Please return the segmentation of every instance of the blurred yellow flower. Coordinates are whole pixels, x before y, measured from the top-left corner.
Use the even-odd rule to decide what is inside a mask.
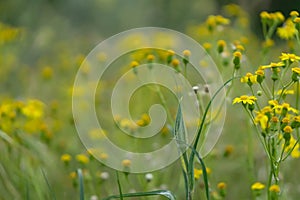
[[[41,73],[43,78],[45,79],[49,79],[52,78],[53,74],[53,69],[49,66],[47,66],[43,68]]]
[[[284,91],[281,89],[277,91],[277,95],[283,95],[281,94],[286,95],[291,94],[291,95],[295,93],[294,90],[284,90]]]
[[[44,113],[44,105],[41,101],[33,99],[31,100],[29,100],[21,110],[24,115],[30,118],[39,118],[43,117]]]
[[[279,37],[286,40],[293,39],[298,33],[297,29],[296,29],[294,24],[290,19],[286,21],[282,27],[277,28],[277,33]]]
[[[263,190],[265,187],[265,185],[259,182],[255,182],[255,183],[251,185],[251,190]]]
[[[89,158],[84,154],[80,154],[76,155],[76,160],[80,163],[85,164],[89,163]]]
[[[70,162],[72,158],[70,154],[63,154],[61,157],[61,161],[63,161],[65,163],[69,163]]]
[[[130,167],[131,163],[132,162],[128,159],[124,159],[123,161],[122,159],[122,166],[125,167]]]
[[[279,193],[280,192],[280,188],[279,185],[274,184],[270,186],[269,189],[270,192]]]

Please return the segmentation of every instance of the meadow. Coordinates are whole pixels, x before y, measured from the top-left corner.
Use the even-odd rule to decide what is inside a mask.
[[[216,11],[213,4],[208,4],[208,8],[214,12],[205,14],[202,19],[186,24],[179,23],[180,32],[159,28],[137,29],[111,37],[120,31],[112,28],[115,34],[95,28],[89,32],[90,25],[79,24],[86,32],[71,32],[72,23],[55,16],[36,31],[34,23],[30,23],[30,14],[24,12],[20,17],[27,26],[12,22],[11,17],[0,19],[0,152],[0,199],[91,199],[196,199],[255,199],[282,200],[298,199],[300,192],[298,172],[300,152],[299,139],[300,118],[299,114],[300,70],[300,10],[296,8],[286,13],[278,11],[263,11],[257,14],[258,22],[255,32],[251,27],[253,15],[237,4],[228,4]],[[162,153],[150,154],[166,146],[173,146]],[[109,2],[103,1],[103,10],[112,8]],[[145,153],[145,158],[136,158],[134,153]],[[2,3],[2,7],[9,10],[14,5]],[[111,142],[125,152],[111,148]],[[69,8],[59,5],[62,12]],[[159,103],[160,107],[151,107]],[[108,20],[116,22],[114,18]]]

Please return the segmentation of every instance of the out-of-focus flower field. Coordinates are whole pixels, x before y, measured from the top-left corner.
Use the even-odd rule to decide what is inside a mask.
[[[226,98],[223,105],[227,107],[227,114],[222,134],[213,150],[204,158],[211,199],[268,199],[297,199],[300,194],[300,185],[297,170],[299,166],[300,148],[298,142],[300,121],[299,117],[300,35],[300,7],[295,6],[292,10],[279,11],[267,6],[260,10],[253,5],[249,8],[236,4],[221,5],[219,1],[152,1],[124,1],[110,0],[62,2],[56,0],[31,2],[14,1],[0,2],[0,161],[0,199],[80,199],[80,186],[77,169],[82,169],[84,188],[84,198],[93,200],[102,199],[110,195],[119,194],[118,180],[121,184],[123,193],[144,192],[155,190],[169,190],[179,199],[186,199],[185,183],[181,173],[181,159],[163,169],[149,173],[139,174],[120,172],[117,179],[115,170],[104,165],[92,156],[94,149],[86,149],[78,137],[72,112],[72,96],[81,96],[88,88],[74,88],[73,84],[78,70],[88,53],[100,42],[113,35],[131,28],[147,26],[159,26],[176,30],[186,34],[199,43],[216,64],[224,81],[234,78],[226,87]],[[210,86],[204,84],[202,79],[188,69],[189,45],[184,52],[144,50],[123,58],[112,64],[116,68],[107,72],[105,80],[97,89],[96,108],[107,110],[100,96],[110,95],[105,90],[112,87],[118,77],[141,64],[150,64],[154,61],[165,64],[190,79],[193,85],[197,85],[197,94],[205,103],[209,101],[207,94]],[[118,125],[133,132],[151,122],[148,112],[150,105],[162,101],[161,96],[153,94],[155,87],[150,87],[136,93],[130,105],[135,123],[123,118],[114,118]],[[153,139],[144,146],[145,151],[150,151],[169,142],[173,137],[172,129],[176,116],[178,102],[172,99],[172,94],[162,87],[159,94],[164,93],[166,100],[165,104],[170,105],[167,123]],[[108,136],[120,146],[134,149],[124,136],[118,137],[116,126],[110,126],[110,115],[98,113],[100,119],[107,122],[106,130],[90,129],[88,135],[96,141]],[[201,163],[196,162],[193,171],[194,184],[193,199],[205,199],[205,185]],[[116,156],[100,150],[97,156],[104,160]],[[162,35],[154,42],[168,44],[168,39]],[[130,168],[131,160],[120,160],[120,165]],[[138,197],[134,199],[165,199],[162,197]],[[106,60],[106,54],[99,54],[97,58],[101,61]],[[200,66],[208,67],[204,61]],[[83,71],[90,72],[87,66]],[[183,60],[176,54],[183,55]],[[205,108],[200,108],[201,115]],[[153,96],[147,97],[150,92]]]

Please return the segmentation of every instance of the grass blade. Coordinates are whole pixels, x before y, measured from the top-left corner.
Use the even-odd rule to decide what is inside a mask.
[[[120,199],[123,200],[122,188],[121,187],[119,176],[118,171],[116,171],[117,180],[118,186],[119,191]]]
[[[166,190],[158,190],[156,191],[144,192],[130,193],[122,194],[123,198],[132,197],[137,197],[154,196],[163,196],[169,199],[170,200],[176,200],[175,196],[170,191]],[[118,199],[122,198],[119,196],[121,195],[112,195],[102,200]]]
[[[203,130],[206,118],[211,105],[214,100],[221,90],[230,82],[237,77],[233,77],[225,82],[214,94],[210,100],[207,106],[206,106],[200,126],[200,127],[197,133],[195,141],[193,147],[194,151],[191,152],[191,154],[189,158],[189,163],[193,163],[194,161],[195,153],[197,149],[200,137]],[[190,164],[189,167],[188,171],[191,172],[193,169],[193,164]],[[194,178],[191,176],[193,176],[191,173],[189,179],[190,179]]]
[[[184,178],[186,197],[186,199],[189,199],[190,191],[190,181],[194,181],[189,179],[188,172],[189,167],[188,156],[186,150],[186,146],[181,143],[182,142],[177,142],[178,149],[179,150],[179,154],[183,154],[182,155],[180,158],[182,163],[182,169]],[[176,117],[174,131],[174,136],[176,140],[177,141],[182,141],[185,145],[187,142],[187,140],[185,127],[182,113],[181,104],[179,103],[177,112]]]
[[[208,177],[206,167],[204,162],[199,153],[191,146],[181,141],[177,141],[179,142],[183,145],[184,145],[191,149],[194,154],[198,159],[201,165],[203,173],[204,184],[206,193],[206,196],[207,200],[210,200],[209,189],[208,181]],[[194,177],[193,171],[191,172],[192,171],[188,172],[193,174],[189,174],[190,177]]]
[[[52,200],[56,200],[56,197],[54,192],[46,175],[44,170],[41,168],[41,171],[46,182],[48,188],[51,195]]]
[[[83,176],[82,171],[83,170],[79,169],[77,171],[79,183],[80,196],[80,200],[84,200],[84,189]]]

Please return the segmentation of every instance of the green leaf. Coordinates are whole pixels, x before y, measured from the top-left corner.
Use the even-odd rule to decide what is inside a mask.
[[[121,187],[119,176],[118,171],[116,171],[117,181],[119,190],[120,198],[122,200],[123,200],[122,188]]]
[[[77,172],[79,183],[80,196],[80,200],[84,200],[84,189],[83,176],[82,171],[81,169],[77,169]]]
[[[188,200],[190,194],[190,190],[193,189],[190,187],[190,182],[194,180],[189,179],[188,173],[189,165],[187,151],[186,153],[187,148],[185,144],[187,143],[187,139],[185,127],[183,118],[181,106],[180,102],[179,101],[178,109],[175,122],[174,135],[175,140],[176,140],[179,152],[179,154],[183,154],[182,155],[180,158],[182,163],[182,170],[184,178],[185,187],[186,193],[186,197]],[[191,183],[192,186],[194,184],[192,183]]]
[[[15,144],[14,140],[6,133],[0,130],[0,138],[1,138],[12,145]]]
[[[49,191],[53,200],[56,200],[56,197],[54,192],[46,175],[43,169],[41,167],[41,171],[45,180]]]
[[[192,151],[190,156],[189,159],[189,163],[193,163],[189,165],[189,168],[188,170],[190,173],[192,169],[193,171],[194,166],[193,166],[195,154],[197,154],[194,152],[196,152],[201,134],[204,128],[206,118],[211,105],[213,101],[222,89],[230,82],[235,78],[237,78],[238,77],[233,77],[225,82],[215,93],[210,100],[207,106],[206,106],[200,126],[200,127],[197,133],[196,138],[194,143],[193,148],[195,151]],[[193,176],[191,173],[189,179],[190,179],[194,178],[191,176]]]
[[[156,190],[158,191],[142,192],[132,193],[128,193],[121,195],[124,197],[122,198],[133,197],[137,197],[154,196],[163,196],[169,199],[170,200],[174,200],[176,199],[174,195],[170,191],[166,190]],[[120,199],[120,195],[113,195],[111,196],[110,196],[102,200],[119,199]]]

